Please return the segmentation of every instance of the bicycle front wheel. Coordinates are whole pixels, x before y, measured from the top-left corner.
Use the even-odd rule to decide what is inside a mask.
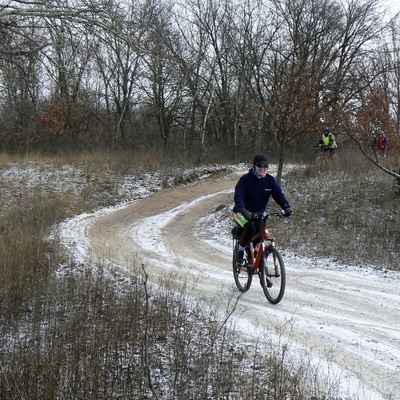
[[[253,270],[246,260],[243,265],[237,265],[236,260],[236,252],[238,247],[238,243],[234,246],[233,259],[233,270],[234,280],[237,287],[242,293],[248,291],[251,285],[253,276]]]
[[[266,297],[271,304],[278,304],[282,299],[284,295],[286,282],[286,274],[283,259],[279,251],[275,247],[271,247],[266,250],[266,256],[261,261],[260,269],[259,273],[260,277],[260,282]]]
[[[321,156],[317,157],[316,162],[316,166],[321,167],[322,167],[326,166],[328,161],[327,160],[325,156],[319,155]]]

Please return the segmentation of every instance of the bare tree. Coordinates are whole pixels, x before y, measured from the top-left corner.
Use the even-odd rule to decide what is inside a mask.
[[[382,35],[377,36],[377,40],[374,47],[374,53],[369,55],[363,69],[367,79],[364,79],[361,89],[358,93],[358,102],[352,113],[348,113],[349,118],[346,119],[346,131],[352,140],[366,157],[379,168],[390,175],[398,178],[398,173],[390,168],[390,157],[380,159],[376,153],[371,150],[374,138],[381,129],[385,132],[391,145],[391,152],[395,153],[400,148],[398,144],[400,138],[399,129],[399,103],[396,97],[400,92],[400,79],[398,75],[399,67],[398,49],[399,45],[398,27],[392,19],[387,26],[383,25]]]
[[[382,46],[383,50],[383,59],[387,67],[384,69],[388,71],[388,78],[386,84],[390,106],[396,120],[396,131],[400,133],[400,16],[399,14],[391,20],[388,26],[390,40]]]
[[[270,17],[257,26],[257,30],[248,29],[244,31],[247,35],[244,39],[246,44],[245,48],[250,50],[249,65],[248,69],[251,73],[251,79],[247,82],[253,100],[262,111],[263,125],[266,135],[273,135],[279,143],[279,157],[278,180],[281,178],[285,156],[286,146],[289,142],[294,141],[309,131],[317,122],[320,114],[331,100],[325,99],[323,105],[318,95],[320,90],[321,80],[326,74],[328,69],[326,63],[328,58],[326,52],[332,50],[337,38],[337,33],[332,23],[332,15],[337,15],[337,9],[326,2],[314,2],[306,0],[299,1],[273,2],[273,10],[264,13]]]
[[[24,136],[29,133],[22,121],[28,121],[32,125],[32,116],[37,112],[39,102],[47,101],[57,90],[59,97],[68,98],[67,105],[76,100],[90,55],[90,46],[85,46],[88,42],[85,35],[86,28],[96,23],[96,15],[101,14],[101,9],[94,3],[86,4],[82,3],[73,5],[66,2],[58,2],[48,3],[13,0],[2,5],[0,11],[0,30],[4,39],[0,44],[0,78],[8,89],[9,95],[6,99],[3,95],[4,107],[9,108],[10,104],[14,104],[13,112],[16,125],[9,130],[15,135],[24,130]],[[68,131],[72,126],[72,120],[77,118],[76,114],[72,119],[71,110],[65,113],[65,127]],[[20,65],[19,74],[15,74],[15,65]],[[54,87],[44,85],[53,79]],[[74,128],[81,130],[82,126]],[[8,101],[12,96],[13,102]],[[25,140],[32,140],[26,136]]]
[[[154,1],[149,1],[147,8],[147,14],[151,16],[146,42],[147,52],[144,60],[147,67],[143,89],[146,93],[152,107],[162,139],[165,144],[172,134],[172,128],[177,127],[177,120],[180,113],[184,83],[179,69],[177,66],[174,54],[179,42],[175,29],[172,23],[172,6],[167,5],[163,6],[158,6]]]
[[[207,134],[209,134],[210,140],[214,140],[218,143],[223,142],[227,144],[235,135],[235,123],[237,119],[235,101],[235,93],[236,83],[232,61],[233,57],[231,53],[234,46],[232,42],[233,32],[232,20],[234,12],[229,1],[214,1],[210,0],[205,2],[198,0],[186,2],[186,18],[199,36],[183,35],[191,50],[199,51],[199,68],[195,68],[195,79],[191,79],[191,86],[190,90],[195,99],[202,116],[198,124],[201,134],[201,146],[204,147]]]
[[[253,67],[252,92],[257,102],[263,105],[267,122],[265,126],[276,138],[280,145],[278,180],[281,176],[285,157],[286,145],[290,142],[298,141],[325,120],[334,123],[353,107],[359,92],[375,77],[361,75],[361,66],[366,67],[364,60],[370,55],[368,46],[380,32],[381,28],[376,22],[377,16],[377,0],[360,1],[350,1],[347,6],[328,0],[320,2],[309,0],[292,0],[284,2],[274,1],[269,22],[269,36],[262,41],[253,39]]]
[[[110,134],[111,141],[115,143],[120,139],[123,144],[127,145],[127,127],[140,100],[141,91],[140,86],[140,71],[143,64],[144,48],[144,36],[147,29],[147,23],[145,19],[146,10],[138,4],[131,3],[122,8],[115,6],[110,13],[110,19],[112,23],[113,30],[102,30],[97,32],[98,44],[96,48],[96,59],[97,69],[102,81],[102,85],[99,93],[108,114],[113,115],[114,125]]]
[[[371,100],[378,87],[384,88],[391,113],[396,114],[399,125],[398,80],[397,27],[393,24],[393,46],[386,45],[381,64],[377,58],[377,39],[384,33],[379,7],[381,0],[350,0],[344,3],[336,0],[284,0],[233,2],[226,0],[180,0],[178,6],[167,0],[160,2],[149,0],[140,3],[122,4],[102,0],[77,2],[59,1],[43,3],[14,0],[4,4],[0,12],[0,30],[3,39],[0,45],[0,83],[3,89],[3,116],[7,99],[20,108],[13,108],[24,131],[31,115],[48,103],[56,109],[57,101],[66,106],[64,131],[74,131],[73,138],[83,137],[85,132],[94,132],[101,121],[105,121],[104,132],[108,131],[108,142],[127,144],[143,135],[154,144],[160,140],[173,147],[207,150],[223,143],[226,149],[244,152],[259,148],[277,149],[279,161],[278,180],[281,175],[288,148],[308,139],[322,122],[332,124],[340,134],[351,128],[357,115]],[[18,73],[12,68],[18,64]]]

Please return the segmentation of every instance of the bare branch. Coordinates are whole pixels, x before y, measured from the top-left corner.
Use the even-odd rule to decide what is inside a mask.
[[[364,156],[375,165],[386,173],[400,180],[400,173],[396,173],[396,172],[391,170],[386,167],[385,167],[377,160],[375,160],[367,154],[362,145],[361,142],[352,135],[349,134],[349,136],[356,144],[361,151]]]

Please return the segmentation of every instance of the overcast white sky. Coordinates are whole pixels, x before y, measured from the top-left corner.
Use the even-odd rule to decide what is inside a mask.
[[[398,0],[387,0],[383,3],[387,5],[386,6],[391,15],[395,15],[398,12],[400,12],[400,1]]]

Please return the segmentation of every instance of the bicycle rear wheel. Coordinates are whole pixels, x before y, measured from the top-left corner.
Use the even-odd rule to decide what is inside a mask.
[[[278,304],[282,299],[284,295],[286,282],[286,274],[283,259],[278,250],[274,247],[269,247],[266,251],[266,257],[263,257],[260,264],[260,282],[266,297],[271,304]]]
[[[236,252],[238,247],[238,243],[237,241],[234,247],[233,258],[233,270],[234,280],[237,287],[242,293],[248,291],[251,285],[253,276],[253,270],[251,266],[250,267],[246,259],[244,264],[240,266],[236,264]]]

